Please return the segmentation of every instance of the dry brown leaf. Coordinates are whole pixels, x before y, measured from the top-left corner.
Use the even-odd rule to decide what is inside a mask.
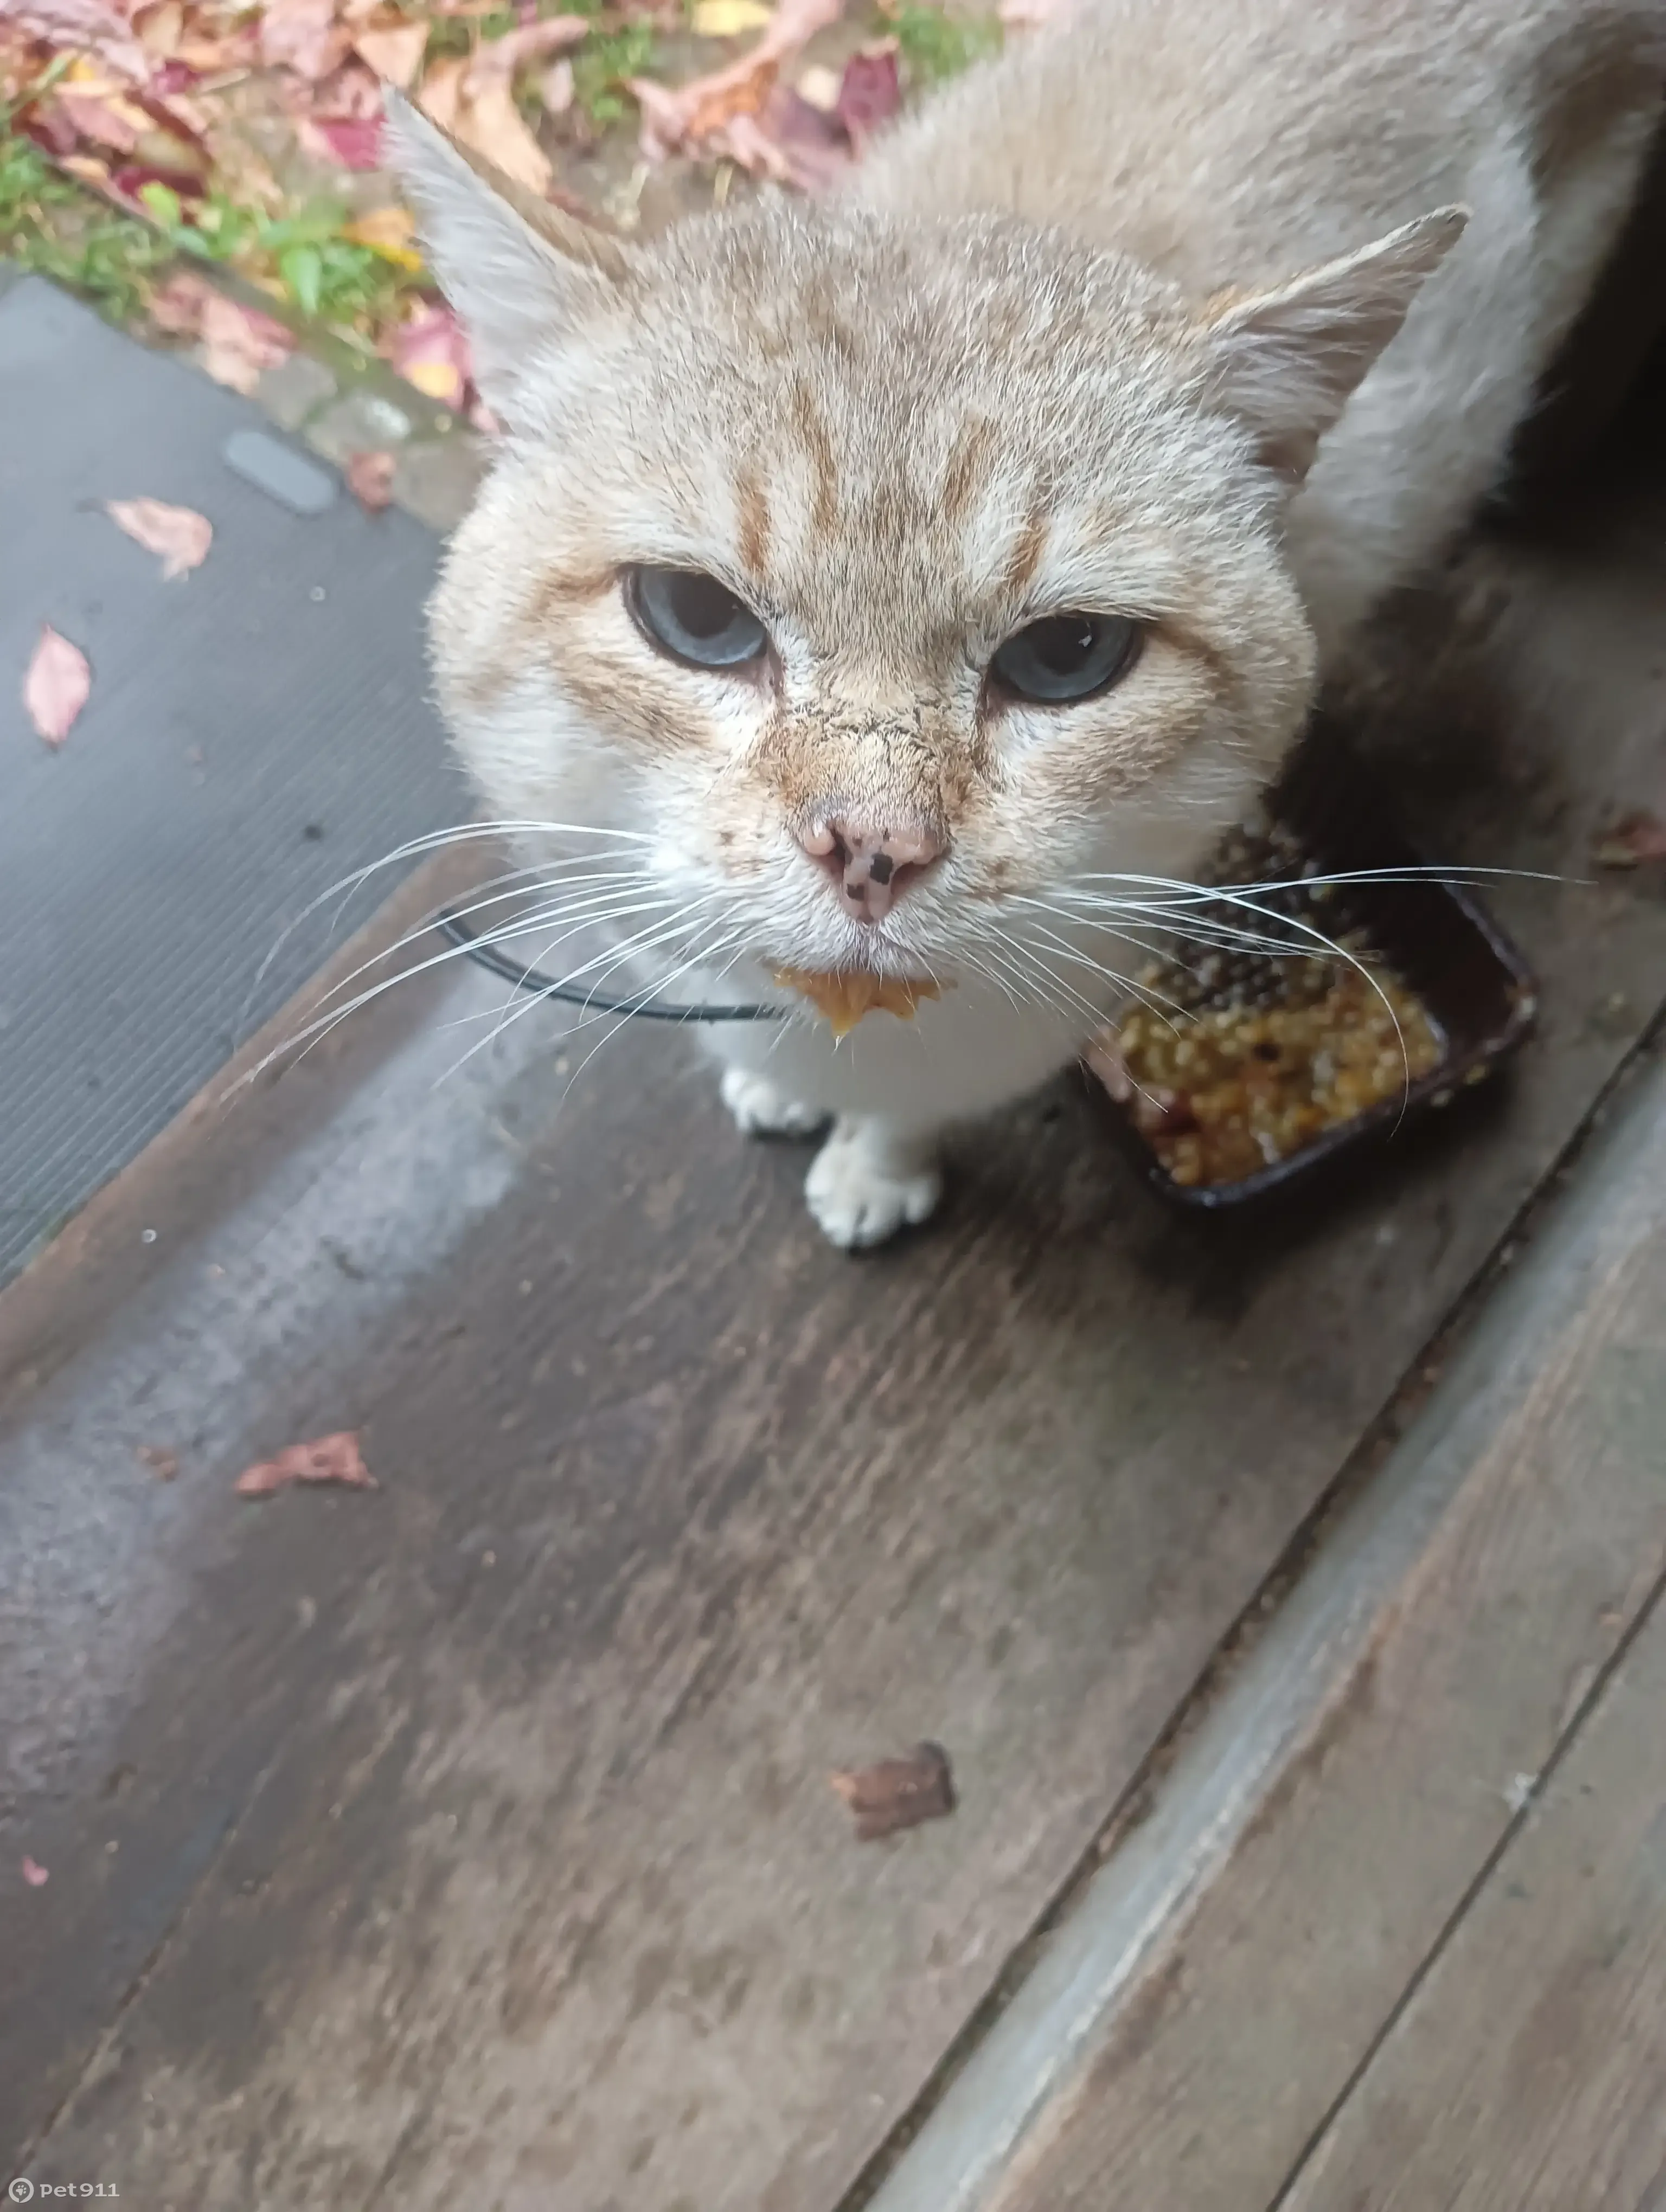
[[[1600,837],[1593,855],[1598,866],[1607,869],[1628,870],[1651,861],[1666,860],[1666,823],[1652,813],[1640,809],[1626,815]]]
[[[456,136],[481,153],[505,174],[543,198],[553,179],[553,167],[516,105],[509,77],[491,76],[477,83],[471,72],[465,94],[459,105],[455,125]]]
[[[39,736],[53,748],[62,744],[85,704],[90,691],[90,667],[84,653],[48,625],[44,625],[23,683],[23,701]]]
[[[420,70],[429,32],[426,21],[417,21],[391,27],[368,29],[358,33],[354,42],[356,52],[378,76],[404,91],[413,83]]]
[[[380,513],[391,503],[397,456],[387,451],[366,451],[351,453],[347,460],[344,471],[350,489],[368,513]]]
[[[843,0],[782,0],[771,23],[751,51],[727,68],[695,78],[674,90],[639,79],[629,86],[642,109],[641,151],[652,161],[684,149],[722,152],[754,173],[775,173],[781,165],[778,155],[772,163],[769,139],[757,122],[782,68],[818,33],[839,19]],[[752,130],[735,129],[743,118],[752,118]]]
[[[162,558],[164,581],[181,577],[201,564],[211,547],[213,526],[198,512],[146,497],[106,502],[106,511],[119,527],[145,549]]]
[[[836,1771],[830,1778],[831,1787],[853,1812],[857,1841],[877,1840],[927,1820],[945,1817],[955,1811],[956,1801],[949,1759],[940,1745],[923,1741],[905,1757],[882,1761],[861,1769]]]
[[[273,319],[249,308],[210,288],[202,305],[199,328],[204,348],[204,367],[214,380],[246,396],[253,392],[263,372],[281,363],[293,349],[294,339],[286,328]]]
[[[141,1446],[137,1449],[136,1456],[140,1462],[150,1469],[160,1481],[171,1481],[178,1475],[179,1462],[176,1455],[158,1447]]]
[[[49,1881],[49,1870],[27,1854],[21,1860],[21,1872],[25,1883],[33,1887],[40,1887]]]
[[[1001,0],[997,11],[1000,21],[1006,29],[1025,30],[1040,28],[1057,19],[1064,12],[1060,0]]]
[[[235,1493],[246,1497],[264,1497],[296,1484],[331,1483],[361,1488],[378,1487],[361,1456],[356,1432],[337,1432],[288,1448],[269,1462],[258,1463],[246,1470],[234,1485]]]

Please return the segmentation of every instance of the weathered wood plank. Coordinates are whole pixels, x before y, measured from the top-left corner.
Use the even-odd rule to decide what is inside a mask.
[[[1036,1979],[1049,2002],[1025,1991],[880,2197],[874,2212],[1073,2212],[1158,2204],[1229,2212],[1269,2203],[1511,1824],[1521,1796],[1551,1757],[1575,1707],[1666,1573],[1666,1071],[1657,1067],[1630,1099],[1620,1129],[1584,1168],[1418,1422],[1167,1781],[1153,1817],[1105,1868]]]
[[[1435,2204],[1460,2212],[1621,2212],[1658,2204],[1666,2165],[1666,1621],[1657,1607],[1477,1900],[1283,2203],[1283,2212],[1420,2212]]]
[[[1547,978],[1546,1035],[1509,1095],[1403,1152],[1394,1177],[1312,1218],[1225,1231],[1158,1217],[1068,1090],[968,1140],[952,1210],[933,1233],[867,1266],[824,1250],[800,1210],[800,1154],[739,1147],[698,1071],[656,1037],[622,1039],[563,1106],[534,1069],[482,1077],[464,1101],[453,1191],[429,1058],[413,1049],[318,1142],[321,1164],[184,1245],[177,1267],[222,1267],[223,1297],[132,1312],[28,1395],[3,1434],[7,1484],[57,1549],[12,1553],[11,1632],[26,1653],[83,1622],[88,1668],[10,1688],[35,1742],[50,1713],[50,1785],[15,1806],[53,1880],[2,1909],[58,1915],[19,1989],[4,2081],[26,2140],[56,2111],[40,2172],[118,2172],[134,2197],[211,2208],[574,2204],[587,2212],[811,2212],[837,2199],[1083,1854],[1197,1671],[1639,1031],[1666,970],[1666,911],[1636,885],[1564,884],[1513,902]],[[1600,592],[1554,565],[1524,588],[1523,648],[1509,663],[1525,745],[1476,812],[1473,857],[1574,871],[1660,697],[1637,627],[1659,583],[1651,553]],[[947,1744],[962,1796],[958,1814],[878,1849],[854,1846],[825,1771],[929,1735]],[[362,1425],[385,1489],[374,1498],[289,1498],[258,1513],[227,1495],[240,1457],[337,1425]],[[161,1406],[196,1409],[180,1482],[113,1513]],[[105,1990],[108,2032],[93,2050],[82,2014],[46,2033],[53,1980]],[[1528,708],[1586,681],[1578,744]],[[244,1752],[192,1826],[204,1745]],[[64,1559],[76,1561],[76,1608],[50,1616]],[[380,1177],[380,1147],[429,1178]],[[273,1276],[309,1267],[304,1303]]]

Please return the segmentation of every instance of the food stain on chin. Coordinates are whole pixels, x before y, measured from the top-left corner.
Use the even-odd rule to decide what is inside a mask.
[[[938,999],[942,994],[937,982],[880,976],[861,969],[824,973],[780,966],[774,970],[775,980],[782,986],[796,989],[808,998],[828,1023],[836,1041],[849,1033],[868,1012],[878,1010],[911,1020],[921,1000]]]

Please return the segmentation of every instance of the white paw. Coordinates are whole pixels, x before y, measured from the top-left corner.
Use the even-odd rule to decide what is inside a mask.
[[[828,1121],[827,1112],[802,1103],[787,1096],[765,1077],[733,1066],[722,1073],[721,1096],[743,1133],[757,1135],[805,1136],[817,1133]]]
[[[871,1247],[888,1240],[904,1226],[924,1222],[938,1206],[943,1182],[935,1166],[915,1161],[905,1165],[877,1152],[859,1134],[848,1136],[836,1133],[817,1156],[806,1179],[806,1195],[812,1214],[830,1242],[845,1249]]]

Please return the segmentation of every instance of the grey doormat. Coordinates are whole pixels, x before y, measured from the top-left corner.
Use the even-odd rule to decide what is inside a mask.
[[[28,277],[0,295],[0,1280],[161,1127],[391,888],[401,871],[389,870],[289,936],[261,974],[288,924],[330,886],[413,837],[460,817],[466,801],[426,697],[420,618],[437,550],[428,532],[396,511],[368,516],[330,470],[276,436],[258,409],[181,362],[147,351],[40,280]],[[22,707],[22,679],[43,623],[72,640],[93,665],[90,700],[60,749],[44,744]],[[104,501],[144,495],[200,511],[216,533],[204,564],[175,581],[103,513]]]

